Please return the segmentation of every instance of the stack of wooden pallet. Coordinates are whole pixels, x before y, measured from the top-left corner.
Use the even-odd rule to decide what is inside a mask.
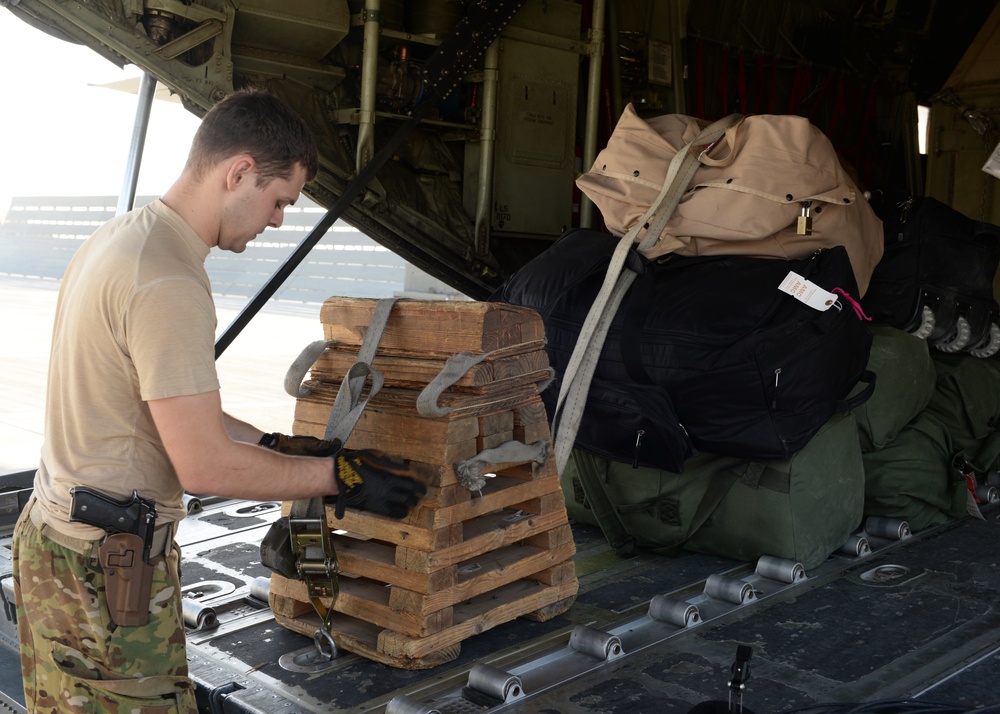
[[[394,305],[371,366],[385,378],[385,386],[369,401],[346,445],[351,449],[379,449],[417,463],[428,484],[428,494],[402,522],[350,509],[341,521],[326,509],[341,570],[332,629],[338,647],[386,664],[411,669],[429,668],[458,657],[462,640],[521,616],[546,621],[570,608],[578,588],[572,558],[575,548],[553,459],[487,464],[481,489],[470,491],[457,477],[455,465],[478,457],[485,451],[512,442],[550,445],[550,433],[538,387],[549,375],[542,321],[532,310],[495,303],[402,300]],[[320,311],[326,339],[333,342],[313,366],[307,385],[312,394],[297,401],[294,432],[323,438],[340,379],[355,361],[377,301],[331,297]],[[273,575],[270,601],[278,623],[311,637],[319,623],[302,582]],[[450,412],[431,418],[417,413],[417,396],[457,352],[486,355],[440,396],[437,404]]]

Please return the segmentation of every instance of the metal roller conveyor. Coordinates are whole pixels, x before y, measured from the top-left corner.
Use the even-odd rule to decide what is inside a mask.
[[[182,501],[186,509],[187,515],[195,515],[203,512],[204,508],[201,500],[199,497],[188,494],[184,494],[182,497]]]
[[[255,600],[262,602],[266,605],[269,601],[270,587],[270,577],[264,576],[258,576],[251,581],[249,588],[249,596]]]
[[[183,619],[186,627],[197,631],[202,630],[212,629],[218,626],[218,617],[214,608],[206,606],[191,598],[184,597],[182,600],[182,609]]]
[[[894,518],[878,516],[870,516],[865,520],[864,527],[864,531],[870,536],[882,538],[890,540],[901,540],[911,536],[909,525],[906,521]]]
[[[1000,499],[1000,491],[994,486],[986,484],[983,484],[976,487],[976,496],[981,503],[992,503]]]
[[[712,574],[706,579],[704,589],[705,594],[713,598],[737,605],[741,605],[754,600],[756,596],[753,586],[748,582],[717,574]]]
[[[761,577],[788,584],[803,580],[806,576],[803,566],[798,562],[767,555],[759,557],[755,572]]]
[[[599,670],[606,665],[617,665],[617,659],[637,655],[660,643],[689,636],[691,625],[713,622],[734,614],[743,607],[751,607],[770,598],[786,596],[820,586],[831,574],[843,568],[843,562],[833,557],[807,575],[801,563],[772,556],[761,556],[752,571],[746,566],[734,568],[725,574],[711,574],[703,582],[699,593],[696,585],[683,587],[672,593],[658,594],[651,599],[645,612],[600,629],[586,625],[575,625],[564,645],[510,665],[504,670],[484,669],[470,674],[469,685],[430,699],[436,709],[429,709],[430,703],[411,710],[399,708],[387,709],[387,714],[466,714],[473,705],[480,708],[506,707],[501,696],[509,696],[510,687],[520,686],[524,702],[558,685]],[[883,552],[895,548],[899,539],[910,537],[908,523],[896,519],[871,517],[867,520],[865,529],[855,534],[837,551],[852,557]],[[903,566],[883,565],[862,575],[862,579],[877,583],[898,583],[919,576]],[[483,705],[473,699],[481,694],[484,702],[488,698],[496,704]],[[488,675],[479,690],[473,686],[481,675]],[[993,485],[1000,485],[999,473],[989,475]]]
[[[624,655],[624,651],[618,637],[585,625],[577,625],[570,634],[569,646],[572,650],[583,653],[600,660],[608,661]]]
[[[864,533],[853,535],[838,548],[837,553],[849,557],[860,557],[868,555],[872,552],[869,540]]]
[[[679,627],[684,628],[700,623],[700,614],[697,606],[689,602],[676,600],[663,595],[657,595],[650,601],[648,613],[652,619]]]
[[[491,698],[506,703],[524,697],[524,692],[520,678],[496,667],[484,664],[475,664],[470,671],[468,679],[468,687]]]
[[[386,714],[441,714],[440,710],[432,708],[405,695],[398,695],[388,702],[385,710]]]

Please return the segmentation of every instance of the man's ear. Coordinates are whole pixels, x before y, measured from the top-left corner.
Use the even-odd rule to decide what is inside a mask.
[[[229,191],[235,190],[244,182],[251,180],[256,167],[254,159],[248,154],[240,154],[232,159],[226,174],[226,186]]]

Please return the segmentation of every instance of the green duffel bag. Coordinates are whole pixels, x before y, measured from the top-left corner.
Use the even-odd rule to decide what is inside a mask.
[[[765,554],[799,562],[807,569],[817,567],[850,538],[861,525],[864,512],[864,470],[856,423],[853,414],[836,415],[791,459],[780,462],[748,464],[743,476],[734,484],[711,515],[687,542],[685,547],[691,550],[751,561]]]
[[[645,466],[633,468],[631,464],[602,458],[575,448],[560,476],[569,518],[602,528],[607,540],[620,553],[630,553],[635,547],[667,553],[677,551],[711,512],[739,477],[739,468],[744,462],[734,458],[701,454],[686,461],[684,473],[680,474]]]
[[[995,470],[1000,460],[1000,370],[994,361],[977,358],[967,353],[951,354],[938,352],[932,357],[938,376],[933,396],[926,410],[939,419],[951,435],[954,454],[966,460],[976,472],[982,473]]]
[[[890,443],[910,421],[928,405],[933,394],[937,375],[926,341],[890,325],[870,325],[873,338],[867,369],[877,374],[876,387],[871,397],[861,406],[853,410],[857,422],[861,449],[865,453],[879,449]],[[856,392],[865,385],[858,385]]]
[[[965,479],[952,463],[955,451],[951,434],[945,424],[928,409],[918,415],[886,447],[863,455],[865,471],[865,515],[886,516],[905,520],[914,532],[963,516],[966,511],[967,491]]]
[[[764,554],[798,561],[806,568],[816,567],[851,536],[862,520],[864,477],[856,424],[852,414],[835,415],[804,448],[787,461],[767,463],[703,454],[686,461],[683,475],[611,461],[576,450],[560,477],[570,518],[601,527],[611,545],[626,553],[631,546],[668,552],[683,548],[751,562]]]

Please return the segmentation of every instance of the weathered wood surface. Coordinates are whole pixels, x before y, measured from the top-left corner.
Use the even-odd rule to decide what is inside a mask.
[[[505,382],[514,380],[523,383],[530,381],[538,382],[548,378],[549,359],[542,343],[537,342],[518,346],[515,353],[502,355],[495,354],[472,366],[455,383],[450,389],[475,393],[481,393],[496,389]],[[435,378],[445,365],[446,359],[428,359],[424,353],[402,356],[380,353],[372,359],[370,366],[381,374],[387,386],[394,387],[421,388]],[[358,359],[357,350],[328,348],[313,365],[310,371],[311,380],[339,383]]]
[[[530,343],[542,343],[545,338],[544,326],[538,313],[528,308],[501,303],[481,302],[404,300],[395,303],[379,342],[379,350],[385,354],[419,353],[425,356],[449,356],[458,352],[484,353]],[[335,340],[339,345],[362,345],[378,300],[374,299],[331,297],[322,306],[320,316],[326,340]]]
[[[416,391],[389,388],[381,390],[367,405],[346,443],[351,449],[380,449],[404,459],[431,464],[451,465],[474,457],[484,450],[514,439],[527,443],[549,440],[547,417],[541,398],[532,386],[513,390],[504,398],[491,399],[470,395],[447,395],[439,402],[444,406],[451,406],[455,410],[442,417],[422,417],[416,412]],[[294,433],[321,438],[325,436],[332,407],[332,398],[314,396],[298,399],[295,411]]]
[[[461,642],[475,635],[522,616],[543,622],[568,610],[577,595],[578,585],[575,575],[570,573],[572,563],[563,563],[536,574],[535,579],[521,579],[469,599],[449,608],[452,624],[433,634],[415,637],[395,629],[383,629],[369,620],[338,613],[333,616],[332,635],[338,646],[384,664],[405,669],[426,669],[451,661],[460,653]],[[298,611],[300,601],[272,592],[270,598],[276,621],[284,627],[310,637],[320,625],[319,618],[313,613],[285,614]]]
[[[511,441],[550,446],[547,415],[537,388],[549,375],[542,322],[534,311],[493,303],[436,303],[400,301],[391,314],[372,366],[383,374],[387,384],[367,404],[345,445],[353,449],[379,449],[409,461],[429,490],[406,518],[397,520],[348,509],[342,520],[325,510],[340,568],[340,592],[334,604],[332,634],[339,647],[393,666],[414,669],[436,666],[457,657],[462,640],[520,616],[544,620],[564,612],[574,601],[578,587],[573,559],[575,548],[555,465],[550,458],[483,465],[484,487],[472,493],[458,481],[455,465]],[[312,394],[296,401],[294,433],[324,437],[341,376],[353,365],[377,301],[333,297],[323,305],[322,318],[327,339],[336,341],[316,362],[306,383]],[[311,637],[320,624],[302,581],[271,576],[271,605],[278,623]],[[447,358],[458,352],[491,353],[439,397],[438,405],[451,411],[440,417],[422,417],[415,406],[421,389],[440,372]],[[281,512],[287,516],[292,505],[286,501]]]
[[[455,562],[477,551],[498,547],[568,521],[558,479],[547,478],[535,481],[522,481],[513,479],[490,490],[484,489],[484,496],[473,498],[449,509],[451,513],[441,517],[429,516],[440,524],[432,527],[407,521],[425,519],[411,515],[404,521],[347,509],[342,519],[335,519],[332,506],[326,509],[328,523],[332,529],[345,531],[357,537],[374,539],[426,552],[438,563]],[[283,515],[287,515],[291,505],[287,501],[282,508]],[[455,520],[460,514],[469,517],[462,520]]]
[[[436,572],[431,578],[420,578],[399,568],[392,572],[370,570],[364,559],[351,559],[345,549],[338,553],[342,568],[346,571],[353,566],[361,567],[373,577],[367,578],[342,575],[340,579],[340,592],[335,605],[336,611],[372,622],[382,627],[416,637],[434,634],[452,625],[451,608],[462,602],[522,579],[537,579],[550,568],[565,562],[574,554],[572,540],[554,548],[545,549],[516,543],[472,558],[460,565]],[[308,597],[305,585],[302,581],[283,579],[271,582],[272,593],[300,602],[307,601]],[[412,588],[397,585],[388,588],[373,576],[380,574],[408,581]],[[435,586],[427,593],[429,581]]]

